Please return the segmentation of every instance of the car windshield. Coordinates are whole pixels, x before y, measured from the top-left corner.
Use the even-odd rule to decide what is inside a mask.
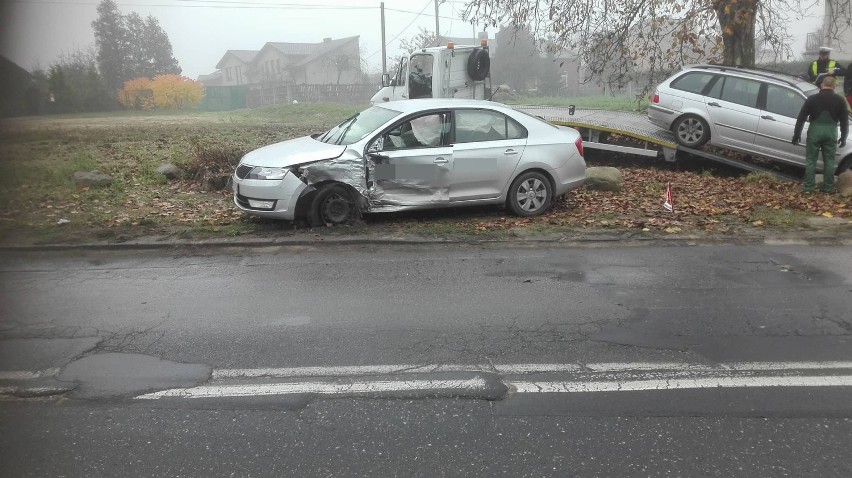
[[[347,145],[357,142],[396,116],[401,113],[398,111],[379,106],[373,106],[347,119],[317,138],[321,142],[332,144]]]

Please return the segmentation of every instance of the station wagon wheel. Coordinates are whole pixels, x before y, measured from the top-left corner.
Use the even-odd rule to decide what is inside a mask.
[[[672,129],[675,135],[675,139],[680,145],[691,148],[698,148],[705,144],[710,139],[710,129],[708,123],[700,117],[693,115],[685,115],[677,120],[674,124]]]
[[[839,176],[841,174],[847,171],[852,171],[852,155],[849,155],[840,162],[835,171],[835,175]]]
[[[331,225],[339,225],[348,223],[354,220],[358,214],[358,208],[350,193],[347,188],[341,185],[328,185],[320,190],[316,195],[312,203],[311,210],[311,218],[310,222],[312,226]]]
[[[526,172],[515,179],[511,185],[508,192],[507,199],[508,204],[513,213],[519,216],[531,216],[540,214],[547,210],[551,202],[552,196],[552,188],[550,182],[543,174],[536,172]]]

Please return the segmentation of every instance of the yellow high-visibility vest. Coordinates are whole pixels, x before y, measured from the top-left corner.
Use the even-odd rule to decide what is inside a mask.
[[[829,60],[829,62],[827,68],[827,73],[830,72],[832,73],[836,66],[836,64],[835,60]],[[813,76],[816,77],[818,74],[817,70],[818,66],[817,65],[817,61],[813,61],[811,67],[811,71]]]

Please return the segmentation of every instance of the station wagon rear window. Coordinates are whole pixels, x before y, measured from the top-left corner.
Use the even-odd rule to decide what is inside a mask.
[[[716,76],[712,74],[704,72],[690,72],[672,81],[671,86],[672,88],[697,94],[701,94],[707,85]]]

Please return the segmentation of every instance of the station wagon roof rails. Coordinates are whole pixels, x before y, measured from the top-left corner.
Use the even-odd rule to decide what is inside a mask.
[[[696,65],[690,65],[689,68],[712,69],[723,71],[729,70],[768,78],[786,83],[791,86],[795,86],[803,81],[799,78],[793,75],[786,73],[772,70],[755,68],[746,68],[738,66],[705,64],[700,64]]]

